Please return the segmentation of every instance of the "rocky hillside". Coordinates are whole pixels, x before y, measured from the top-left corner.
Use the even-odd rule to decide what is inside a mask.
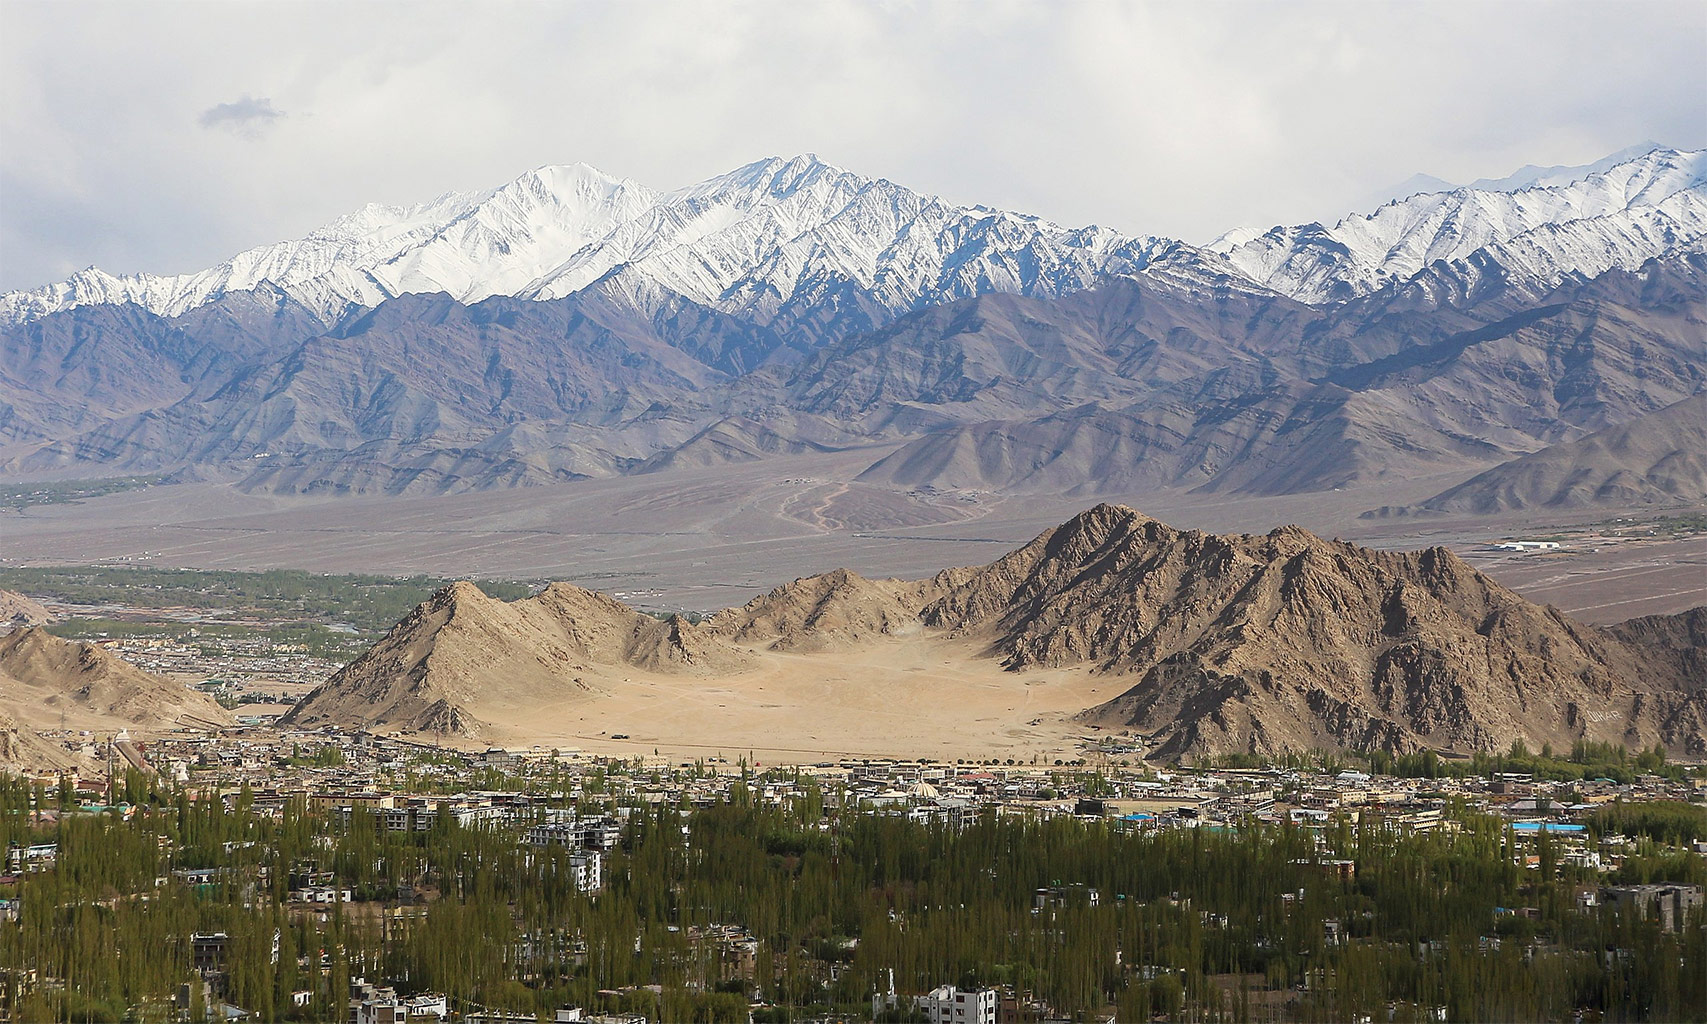
[[[0,709],[0,770],[9,769],[30,772],[56,771],[73,766],[79,760],[63,747],[47,741],[8,713]]]
[[[947,337],[922,315],[899,322],[877,353],[842,350],[790,396],[834,397],[838,405],[813,407],[830,415],[908,426],[920,436],[864,471],[864,482],[1019,493],[1135,494],[1161,487],[1189,487],[1217,493],[1272,494],[1322,490],[1498,464],[1526,452],[1653,413],[1707,386],[1707,260],[1693,256],[1562,288],[1542,302],[1482,323],[1462,322],[1439,308],[1422,315],[1398,292],[1375,296],[1326,314],[1284,304],[1221,303],[1247,317],[1244,333],[1161,314],[1166,305],[1153,286],[1117,285],[1054,303],[1049,316],[1029,308],[1000,320],[986,311],[1027,302],[1006,297],[981,300]],[[1106,348],[1079,342],[1065,370],[1028,352],[1053,328],[1066,337],[1101,337]],[[1154,322],[1097,336],[1074,312],[1101,303],[1109,325],[1130,321],[1141,308]],[[1059,380],[1058,402],[1072,407],[1026,415],[1032,380]],[[893,370],[925,359],[935,373],[917,385]],[[1118,360],[1120,370],[1106,371],[1087,352]],[[921,422],[953,412],[959,423]],[[1025,330],[1006,331],[1004,321],[1018,321]]]
[[[0,625],[14,624],[24,626],[35,626],[49,624],[53,619],[53,613],[39,602],[23,594],[0,588]]]
[[[842,568],[831,572],[794,581],[757,598],[742,607],[721,612],[705,624],[707,635],[737,644],[759,644],[770,650],[806,652],[835,650],[886,636],[904,636],[921,632],[920,609],[940,588],[936,581],[871,580]]]
[[[60,639],[41,628],[24,628],[0,637],[0,705],[10,709],[21,722],[34,729],[64,728],[109,731],[123,728],[150,730],[230,724],[231,716],[210,697],[175,681],[146,672],[93,644]]]
[[[1117,681],[1118,695],[1083,712],[1085,721],[1142,735],[1156,756],[1172,758],[1231,751],[1269,753],[1310,748],[1501,749],[1517,739],[1563,747],[1579,738],[1707,752],[1707,611],[1639,620],[1606,630],[1581,624],[1499,586],[1441,547],[1408,554],[1369,550],[1287,526],[1261,536],[1221,536],[1178,530],[1121,506],[1099,505],[988,566],[947,570],[918,582],[870,580],[844,570],[799,580],[697,625],[652,619],[603,596],[562,584],[513,605],[494,601],[467,583],[443,590],[290,714],[289,721],[480,734],[484,708],[524,709],[586,699],[622,684],[624,671],[738,676],[775,652],[801,658],[789,672],[841,673],[852,653],[882,643],[936,643],[948,657],[984,659],[1011,672],[1072,667]]]

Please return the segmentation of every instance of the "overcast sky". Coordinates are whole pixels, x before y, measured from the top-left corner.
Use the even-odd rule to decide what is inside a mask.
[[[1202,243],[1229,228],[1332,218],[1420,171],[1457,182],[1504,175],[1525,164],[1581,164],[1645,139],[1692,148],[1707,143],[1707,1],[1631,2],[1065,3],[543,3],[71,3],[0,0],[0,289],[33,287],[93,264],[115,273],[195,271],[250,246],[297,236],[368,201],[415,202],[447,191],[492,188],[539,164],[581,161],[661,189],[687,184],[762,156],[803,153],[944,197]]]

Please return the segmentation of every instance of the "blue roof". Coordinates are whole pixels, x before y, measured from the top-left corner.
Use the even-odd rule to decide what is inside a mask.
[[[1515,831],[1526,832],[1537,832],[1542,831],[1566,833],[1574,833],[1586,831],[1586,826],[1581,824],[1546,823],[1536,822],[1516,822],[1511,826]]]

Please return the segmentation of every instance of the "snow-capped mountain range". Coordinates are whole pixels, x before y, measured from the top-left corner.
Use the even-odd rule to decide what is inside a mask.
[[[1435,262],[1460,263],[1477,254],[1499,266],[1506,279],[1535,295],[1571,276],[1592,277],[1613,268],[1632,269],[1651,257],[1669,253],[1698,252],[1707,246],[1707,151],[1686,152],[1657,148],[1606,165],[1604,161],[1584,168],[1528,168],[1509,178],[1445,191],[1419,193],[1387,203],[1370,214],[1349,216],[1330,227],[1317,223],[1272,229],[1264,233],[1232,232],[1209,245],[1254,282],[1314,305],[1352,297],[1409,278]]]
[[[414,207],[370,205],[298,240],[253,249],[198,274],[116,277],[91,267],[64,282],[0,298],[0,319],[15,322],[78,306],[131,302],[164,316],[177,316],[226,294],[271,283],[330,322],[350,307],[370,307],[396,295],[441,292],[467,304],[498,295],[545,301],[596,287],[643,308],[671,294],[763,324],[790,300],[812,301],[850,284],[890,314],[992,291],[1055,295],[1086,288],[1105,275],[1137,272],[1170,244],[1158,238],[1131,239],[1101,228],[1066,229],[1038,218],[980,207],[956,207],[884,180],[861,177],[809,156],[764,159],[684,189],[662,193],[581,164],[541,167],[487,193],[450,194]]]
[[[1113,277],[1162,272],[1272,290],[1313,305],[1348,299],[1410,277],[1435,262],[1491,256],[1507,279],[1538,293],[1573,274],[1585,276],[1707,246],[1707,152],[1655,148],[1577,168],[1528,168],[1509,178],[1407,197],[1329,226],[1314,224],[1230,233],[1202,250],[1157,237],[1129,237],[1095,225],[1071,230],[1035,217],[978,206],[954,206],[883,179],[866,178],[808,156],[764,159],[692,186],[662,193],[581,164],[542,167],[488,192],[450,194],[416,206],[369,205],[303,237],[250,250],[193,275],[112,275],[92,267],[56,284],[0,296],[0,322],[19,323],[80,306],[133,303],[161,316],[178,316],[228,294],[273,286],[331,323],[350,309],[371,307],[398,295],[442,292],[466,304],[493,296],[548,300],[596,289],[645,311],[676,296],[763,325],[785,310],[853,302],[872,307],[874,322],[914,309],[991,292],[1057,297]]]

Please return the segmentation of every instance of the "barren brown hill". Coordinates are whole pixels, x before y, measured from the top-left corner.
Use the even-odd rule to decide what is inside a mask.
[[[669,672],[709,671],[739,667],[739,655],[709,641],[697,629],[677,619],[665,621],[637,612],[606,596],[564,583],[554,583],[538,595],[509,603],[489,597],[472,583],[460,582],[440,590],[391,629],[386,636],[285,715],[281,723],[302,727],[357,724],[445,734],[480,734],[492,709],[547,709],[591,695],[633,669]]]
[[[789,455],[826,450],[825,446],[805,439],[787,437],[765,425],[743,417],[730,417],[714,422],[683,443],[648,458],[633,470],[641,473],[688,467],[701,467],[755,461],[774,455]]]
[[[760,644],[771,650],[809,652],[854,645],[882,636],[902,636],[921,632],[919,612],[940,587],[929,581],[869,580],[844,568],[794,581],[757,598],[740,608],[724,610],[706,623],[710,634],[739,643]]]
[[[77,761],[67,750],[44,739],[4,710],[0,710],[0,770],[18,770],[34,772],[53,771],[73,766]]]
[[[1442,547],[1410,554],[1374,551],[1284,527],[1258,537],[1180,531],[1122,506],[1099,505],[986,567],[946,570],[928,581],[869,580],[843,570],[797,581],[698,625],[657,621],[612,600],[558,583],[537,597],[504,605],[465,583],[444,590],[300,706],[286,720],[481,733],[486,721],[535,723],[534,741],[547,741],[563,707],[597,721],[598,701],[617,701],[631,679],[636,687],[689,673],[703,681],[676,698],[773,711],[789,698],[785,687],[833,678],[841,697],[868,685],[876,692],[930,691],[931,673],[983,681],[958,693],[984,694],[992,706],[958,706],[945,710],[964,728],[1080,684],[1082,722],[1139,733],[1158,757],[1316,748],[1504,749],[1515,739],[1565,746],[1578,739],[1707,751],[1706,611],[1642,620],[1604,631],[1532,603],[1483,576]],[[801,731],[856,732],[865,725],[830,721],[823,705],[801,704]],[[896,678],[894,651],[913,650],[907,670],[918,676]],[[999,680],[1035,678],[1052,694]],[[643,700],[624,714],[656,720]]]
[[[0,637],[0,701],[29,729],[68,728],[100,731],[121,729],[164,730],[183,725],[230,724],[231,716],[210,697],[170,679],[150,674],[94,645],[62,639],[40,628],[24,628]]]

